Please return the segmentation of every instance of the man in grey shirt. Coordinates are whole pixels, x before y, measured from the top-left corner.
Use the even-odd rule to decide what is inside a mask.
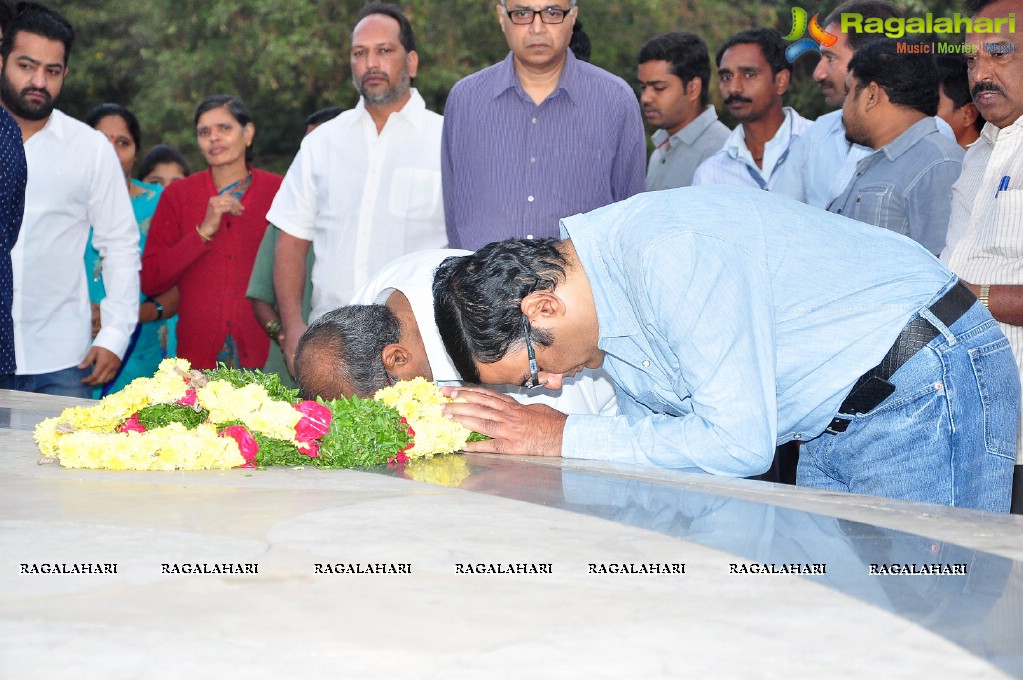
[[[719,121],[714,107],[709,105],[707,86],[711,75],[708,48],[699,36],[686,32],[672,32],[652,38],[642,48],[638,56],[638,78],[641,89],[640,101],[646,119],[656,130],[652,136],[655,148],[649,162],[646,179],[646,191],[691,186],[694,172],[701,162],[721,148],[731,131]]]
[[[956,143],[939,132],[935,117],[938,100],[937,69],[930,54],[905,52],[895,39],[883,39],[862,47],[851,59],[846,83],[848,91],[843,108],[843,119],[849,141],[872,148],[874,152],[858,162],[853,178],[844,191],[828,205],[828,210],[909,236],[936,255],[943,249],[951,210],[951,188],[961,173],[963,151]]]

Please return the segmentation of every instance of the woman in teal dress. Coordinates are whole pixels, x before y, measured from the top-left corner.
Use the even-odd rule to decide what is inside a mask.
[[[168,356],[167,348],[170,343],[167,321],[175,314],[178,300],[177,288],[173,288],[154,298],[142,296],[140,300],[139,321],[122,362],[121,368],[115,379],[94,391],[95,398],[117,391],[138,377],[154,375],[162,358]],[[139,124],[134,115],[122,106],[114,104],[103,104],[90,112],[84,121],[108,137],[116,151],[124,171],[134,213],[140,232],[140,251],[144,247],[151,218],[155,211],[163,186],[148,184],[130,178],[141,141]],[[102,278],[102,261],[92,244],[91,233],[85,256],[85,265],[93,311],[93,334],[97,334],[102,322],[99,313],[99,302],[106,296]]]

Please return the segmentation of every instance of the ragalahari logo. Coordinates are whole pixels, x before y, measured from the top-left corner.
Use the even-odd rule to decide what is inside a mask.
[[[828,32],[821,27],[818,21],[818,14],[814,15],[808,23],[807,18],[807,13],[802,7],[792,7],[792,30],[784,39],[793,43],[786,50],[786,57],[789,63],[793,63],[800,57],[809,52],[820,53],[822,47],[830,47],[837,43],[839,37]],[[809,37],[803,37],[805,32],[809,32]]]

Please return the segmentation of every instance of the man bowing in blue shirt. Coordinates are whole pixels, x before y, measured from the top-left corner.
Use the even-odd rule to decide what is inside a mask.
[[[466,381],[558,388],[566,375],[601,366],[615,383],[620,412],[617,417],[567,416],[543,406],[523,406],[483,388],[458,388],[452,393],[468,402],[445,407],[452,418],[494,439],[467,445],[465,450],[592,459],[739,476],[754,475],[769,468],[776,444],[803,441],[797,477],[799,485],[1003,512],[1008,510],[1019,403],[1019,382],[1009,344],[984,306],[922,247],[903,236],[760,191],[730,187],[696,187],[646,194],[561,221],[563,240],[509,241],[489,245],[474,254],[445,260],[434,277],[435,314],[447,349]]]

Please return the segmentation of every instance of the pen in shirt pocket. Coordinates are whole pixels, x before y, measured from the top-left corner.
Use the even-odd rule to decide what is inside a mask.
[[[1010,176],[1003,176],[1000,181],[995,197],[997,198],[1000,193],[1008,189],[1010,181]]]

